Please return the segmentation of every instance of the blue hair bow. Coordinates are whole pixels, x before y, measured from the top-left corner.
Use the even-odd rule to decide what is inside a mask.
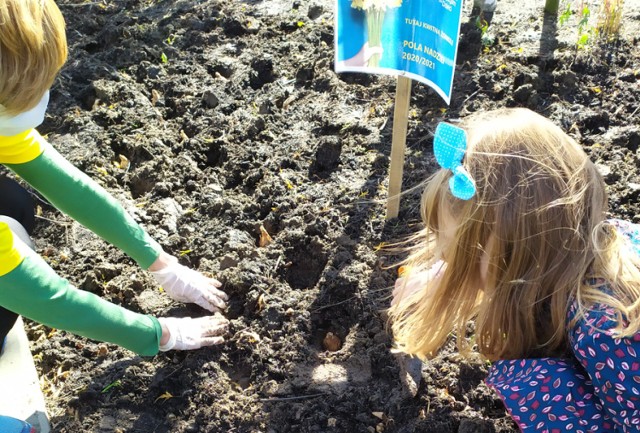
[[[436,160],[442,168],[451,170],[453,174],[449,181],[449,187],[453,195],[458,198],[464,200],[468,200],[475,195],[476,191],[475,183],[467,170],[463,167],[462,162],[467,146],[467,136],[465,130],[451,124],[440,122],[437,127],[435,134],[433,147]]]

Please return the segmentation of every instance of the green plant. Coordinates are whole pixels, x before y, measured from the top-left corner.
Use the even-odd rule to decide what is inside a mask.
[[[583,3],[581,10],[580,20],[578,23],[578,30],[577,49],[585,49],[589,43],[591,39],[591,35],[593,34],[593,27],[589,23],[589,19],[591,15],[591,11],[586,3]]]
[[[111,389],[117,387],[121,387],[122,385],[122,384],[121,380],[118,379],[104,387],[101,392],[101,393],[105,393],[109,391]]]
[[[571,3],[567,3],[566,7],[562,14],[560,15],[558,19],[560,26],[564,26],[569,20],[571,17],[573,13],[571,6]]]
[[[489,27],[489,23],[480,15],[475,20],[475,26],[480,30],[481,34],[481,38],[482,46],[487,49],[494,44],[495,40],[494,36],[488,32]]]
[[[621,31],[624,2],[624,0],[602,0],[597,3],[599,5],[597,16],[594,23],[592,11],[595,7],[596,2],[593,0],[568,0],[562,12],[558,17],[558,21],[561,26],[567,24],[573,16],[577,21],[577,36],[576,45],[577,49],[587,49],[596,37],[601,41],[608,42],[618,38]]]
[[[489,24],[485,19],[480,16],[478,16],[475,20],[475,26],[480,30],[482,35],[484,36],[488,30]]]
[[[591,23],[590,24],[591,10],[587,1],[588,0],[580,0],[575,2],[576,10],[574,10],[572,1],[568,1],[564,10],[558,17],[558,21],[561,26],[566,25],[573,16],[576,16],[577,21],[577,32],[576,47],[578,50],[587,48],[591,42],[592,36],[597,32]]]
[[[168,63],[168,59],[167,55],[163,52],[161,54],[161,62],[164,63]]]

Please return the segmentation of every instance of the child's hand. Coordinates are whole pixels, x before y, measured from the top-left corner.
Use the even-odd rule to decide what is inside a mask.
[[[394,287],[391,305],[394,306],[402,300],[410,296],[417,291],[425,287],[442,274],[446,268],[446,264],[442,261],[437,261],[428,271],[416,272],[412,272],[410,268],[404,275],[396,280]],[[429,291],[427,295],[431,295]]]
[[[160,269],[150,272],[156,280],[171,298],[177,301],[194,303],[212,312],[220,312],[227,307],[225,302],[228,298],[226,294],[219,289],[222,284],[215,279],[206,277],[199,272],[186,267],[180,264],[174,259]]]
[[[186,318],[160,318],[158,319],[162,327],[162,337],[160,343],[160,351],[177,350],[192,350],[207,346],[215,345],[224,342],[223,334],[227,332],[229,321],[220,314],[216,314],[212,316],[197,318],[184,317]]]

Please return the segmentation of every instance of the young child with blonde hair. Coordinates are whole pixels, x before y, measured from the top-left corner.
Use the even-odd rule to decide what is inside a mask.
[[[421,205],[425,228],[412,238],[415,242],[407,261],[409,273],[397,281],[389,316],[398,350],[425,359],[434,357],[452,333],[462,354],[475,350],[492,364],[486,383],[496,391],[523,432],[636,432],[640,427],[640,261],[640,229],[625,221],[607,219],[608,202],[604,181],[580,145],[547,119],[527,109],[502,109],[472,116],[457,126],[439,123],[434,138],[434,153],[441,168],[426,182]],[[473,338],[466,334],[468,321],[476,323]]]
[[[168,295],[181,302],[193,302],[214,313],[224,310],[227,296],[219,289],[220,283],[180,264],[143,230],[112,196],[58,153],[35,129],[43,122],[51,85],[67,58],[67,47],[64,18],[53,0],[0,0],[0,162],[42,194],[50,203],[129,255],[144,269],[149,270]],[[115,343],[142,355],[155,355],[160,350],[186,350],[221,343],[228,321],[218,314],[197,318],[158,318],[133,312],[110,303],[91,293],[76,289],[70,282],[57,275],[41,257],[29,247],[28,233],[33,227],[33,210],[28,193],[13,181],[3,177],[0,181],[0,259],[0,344],[16,320],[18,314],[52,327],[73,332],[93,339]],[[0,417],[0,431],[21,431],[15,422]]]

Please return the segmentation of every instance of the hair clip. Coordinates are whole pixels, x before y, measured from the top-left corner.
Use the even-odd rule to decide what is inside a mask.
[[[464,200],[468,200],[475,195],[476,191],[475,182],[462,164],[462,160],[465,154],[467,146],[467,135],[465,130],[451,124],[440,122],[436,129],[433,146],[435,157],[438,163],[441,167],[452,171],[453,175],[449,181],[449,187],[453,195],[458,198]]]

